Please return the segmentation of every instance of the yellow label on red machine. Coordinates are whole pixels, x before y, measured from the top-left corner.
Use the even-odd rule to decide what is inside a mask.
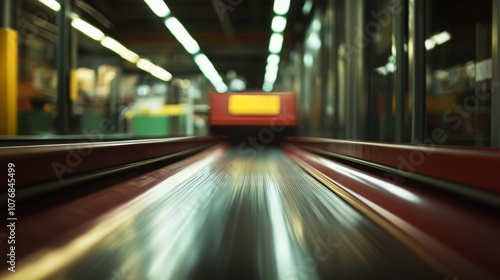
[[[278,115],[280,112],[280,96],[276,95],[230,95],[228,101],[228,110],[230,114],[237,115]]]

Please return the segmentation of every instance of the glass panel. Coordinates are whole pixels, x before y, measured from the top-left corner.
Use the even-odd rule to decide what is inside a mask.
[[[56,13],[38,2],[32,1],[14,1],[17,5],[16,10],[16,29],[18,32],[18,75],[18,135],[50,135],[55,133],[54,118],[56,107],[57,77],[55,52],[56,50],[56,32],[57,28],[56,23]]]
[[[426,88],[426,108],[427,112],[426,127],[426,138],[440,144],[459,145],[488,146],[490,137],[491,95],[491,51],[492,1],[483,1],[467,0],[461,1],[439,0],[427,0],[426,5]],[[453,6],[453,12],[449,11]]]
[[[322,53],[322,40],[321,36],[322,28],[322,16],[319,10],[317,10],[308,28],[305,36],[303,62],[304,68],[303,76],[304,80],[302,92],[307,94],[303,94],[302,97],[303,115],[306,116],[307,122],[307,135],[311,136],[322,137],[322,132],[321,126],[322,122],[322,109],[324,105],[322,101],[323,88],[322,69],[323,60]]]
[[[365,27],[362,31],[366,37],[364,39],[368,41],[367,73],[370,83],[368,88],[369,92],[368,109],[368,141],[374,141],[395,142],[395,131],[396,97],[395,88],[393,83],[396,70],[396,49],[394,37],[393,22],[396,13],[401,12],[401,8],[394,5],[392,0],[375,0],[368,3],[367,8],[367,15]]]

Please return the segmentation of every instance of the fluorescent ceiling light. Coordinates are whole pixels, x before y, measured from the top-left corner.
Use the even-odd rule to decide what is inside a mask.
[[[302,11],[303,15],[307,15],[311,12],[313,4],[313,0],[306,0],[303,7]]]
[[[170,81],[172,79],[172,75],[166,70],[156,65],[150,73],[154,76],[166,82]]]
[[[432,36],[425,41],[425,47],[427,50],[431,50],[437,46],[437,45],[441,45],[451,40],[451,35],[449,32],[445,31],[440,33],[439,33]]]
[[[275,0],[273,9],[276,14],[280,15],[284,15],[288,13],[290,5],[290,0]]]
[[[319,50],[321,47],[321,40],[318,33],[317,32],[313,32],[308,36],[306,44],[311,48],[315,50]]]
[[[140,56],[135,53],[131,51],[114,39],[110,37],[105,37],[101,42],[102,45],[107,48],[113,51],[119,55],[123,58],[133,63],[135,63],[139,60]]]
[[[195,62],[199,67],[200,69],[205,75],[209,80],[218,80],[218,76],[220,77],[215,68],[211,62],[206,55],[202,54],[199,54],[194,57]]]
[[[436,45],[434,41],[430,39],[427,39],[425,42],[425,46],[427,50],[430,50],[436,47],[434,46]]]
[[[280,52],[282,48],[283,42],[283,34],[273,33],[270,39],[269,50],[271,53],[275,53],[276,54]]]
[[[277,75],[277,71],[268,71],[267,73],[266,71],[265,77],[265,81],[270,81],[268,82],[274,83],[276,81]]]
[[[141,58],[137,63],[137,67],[147,72],[152,72],[155,68],[156,67],[153,63],[148,60],[144,59]]]
[[[194,57],[195,63],[196,63],[204,75],[214,86],[218,92],[226,92],[228,89],[226,85],[224,84],[223,80],[218,73],[213,65],[207,57],[207,56],[203,54],[199,54],[195,56]]]
[[[277,64],[268,64],[266,67],[266,72],[278,72],[279,68]]]
[[[279,64],[280,60],[280,56],[276,54],[270,54],[267,59],[267,63],[270,64],[277,64],[275,65]]]
[[[266,92],[271,92],[273,89],[273,84],[271,83],[266,82],[265,84],[264,82],[263,89]]]
[[[72,22],[72,26],[86,35],[91,38],[97,41],[101,41],[105,36],[103,32],[85,21],[84,21],[79,18],[75,18]]]
[[[165,20],[165,24],[170,31],[177,40],[183,45],[187,52],[193,55],[199,52],[200,48],[198,44],[191,36],[184,27],[177,19],[173,17],[170,17]]]
[[[136,63],[137,67],[143,70],[164,81],[169,81],[172,79],[172,75],[169,72],[162,68],[154,64],[150,61],[145,59],[141,59]]]
[[[43,4],[52,10],[56,12],[59,12],[61,8],[60,2],[59,4],[56,0],[39,0],[39,2]]]
[[[275,16],[272,21],[272,25],[271,27],[274,33],[279,33],[283,32],[286,26],[287,22],[286,18],[282,16]]]
[[[228,91],[228,87],[223,83],[219,83],[215,85],[215,87],[217,91],[217,92],[221,93],[226,92]]]
[[[170,10],[163,0],[145,0],[146,3],[150,8],[158,17],[163,18],[169,15],[170,14]]]
[[[434,42],[438,45],[444,44],[450,40],[451,40],[451,35],[450,33],[445,31],[445,32],[440,33],[433,36],[432,38]]]
[[[313,66],[314,62],[314,58],[312,54],[308,52],[306,53],[305,53],[303,58],[304,64],[305,66],[309,68]]]

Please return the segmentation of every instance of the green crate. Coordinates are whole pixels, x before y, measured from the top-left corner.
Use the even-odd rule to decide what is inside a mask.
[[[169,134],[169,118],[166,116],[145,116],[137,115],[132,118],[133,132],[135,135],[148,136],[164,136]]]
[[[92,130],[96,129],[100,130],[101,128],[102,123],[104,119],[104,114],[98,113],[83,113],[81,119],[81,129],[84,130],[92,131]]]
[[[38,111],[40,112],[34,111],[36,112],[18,112],[18,135],[34,135],[53,134],[54,130],[53,125],[53,116],[52,112]]]

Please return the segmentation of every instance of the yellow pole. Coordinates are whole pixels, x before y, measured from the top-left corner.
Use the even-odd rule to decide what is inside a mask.
[[[18,81],[18,35],[16,31],[8,28],[0,28],[0,135],[17,135],[17,125]]]

